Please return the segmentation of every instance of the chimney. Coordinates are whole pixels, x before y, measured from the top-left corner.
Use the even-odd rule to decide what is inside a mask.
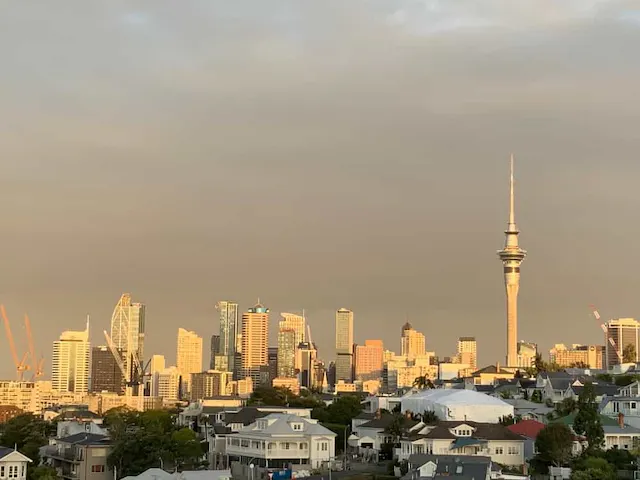
[[[381,409],[378,409],[375,414],[375,418],[378,419],[382,418],[381,417]]]
[[[625,428],[624,419],[624,415],[621,411],[618,415],[618,423],[620,428],[623,429]]]
[[[500,371],[500,363],[498,362],[496,362],[496,370],[498,374]]]

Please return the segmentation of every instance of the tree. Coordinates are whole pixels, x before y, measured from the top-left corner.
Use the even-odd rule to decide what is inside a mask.
[[[42,466],[37,466],[32,468],[28,476],[29,480],[57,480],[58,476],[56,471],[54,468],[44,465],[40,465]]]
[[[636,349],[634,344],[628,344],[624,346],[622,354],[623,359],[623,363],[635,363],[636,361]]]
[[[280,406],[286,406],[291,398],[297,397],[289,389],[280,387],[259,386],[252,393],[247,403],[249,405]]]
[[[571,368],[582,369],[589,369],[590,367],[589,365],[584,362],[580,361],[579,362],[575,362],[571,363],[569,367]]]
[[[436,424],[439,420],[437,416],[434,411],[429,410],[425,410],[421,416],[421,421],[427,425],[432,425]]]
[[[15,447],[22,453],[32,460],[34,466],[38,465],[40,460],[39,453],[39,448],[48,444],[48,427],[47,422],[29,413],[25,413],[17,416],[9,420],[3,425],[2,432],[0,436],[0,445],[11,448]]]
[[[531,395],[531,401],[535,403],[541,403],[543,402],[542,393],[540,390],[534,390]]]
[[[536,355],[534,361],[534,369],[537,374],[548,371],[547,370],[547,366],[545,362],[543,361],[542,356],[540,353],[536,353]]]
[[[608,462],[605,458],[593,457],[586,457],[579,462],[578,461],[572,470],[571,479],[574,480],[614,480],[618,479],[614,466]]]
[[[426,376],[418,376],[420,377],[416,377],[413,383],[413,386],[417,388],[422,390],[427,389],[434,389],[435,387],[432,381]]]
[[[400,414],[394,414],[390,422],[385,429],[385,433],[392,437],[393,441],[393,444],[397,444],[405,433],[407,432],[407,420],[405,416]]]
[[[180,470],[186,467],[188,469],[194,469],[200,465],[200,460],[204,453],[201,444],[197,439],[194,431],[188,428],[183,428],[173,432],[171,436],[171,445],[174,464]]]
[[[513,399],[513,394],[511,391],[507,390],[500,392],[500,398],[505,399]]]
[[[539,452],[536,456],[537,460],[547,465],[551,465],[559,467],[564,466],[568,463],[571,457],[574,436],[569,427],[562,423],[553,423],[548,425],[539,432],[535,442],[536,450]]]
[[[596,401],[596,397],[595,390],[592,383],[588,382],[584,386],[578,400],[577,407],[578,412],[574,420],[573,429],[578,435],[584,435],[588,443],[588,452],[599,450],[604,443],[604,433]]]
[[[555,410],[558,417],[562,417],[567,416],[573,413],[577,408],[577,403],[574,398],[569,397],[564,399],[555,406]]]
[[[327,423],[343,425],[347,425],[351,424],[351,420],[357,416],[362,412],[363,408],[360,397],[352,395],[339,396],[327,407],[323,406],[315,408],[312,412],[312,417],[318,420],[322,423]]]

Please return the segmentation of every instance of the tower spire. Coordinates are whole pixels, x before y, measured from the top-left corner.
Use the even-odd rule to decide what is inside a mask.
[[[510,207],[509,220],[509,224],[515,226],[515,208],[514,185],[514,156],[512,152],[510,159]]]

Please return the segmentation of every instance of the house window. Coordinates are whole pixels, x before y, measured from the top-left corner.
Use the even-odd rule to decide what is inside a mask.
[[[10,464],[8,474],[9,472],[8,478],[18,478],[18,466],[16,465],[11,465]]]
[[[328,444],[325,442],[323,442],[322,445],[322,451],[327,451],[328,449]]]
[[[630,408],[635,410],[637,407],[637,403],[635,402],[631,402],[630,404]]]
[[[304,442],[300,444],[300,449],[305,450],[306,450],[308,446],[306,442],[305,444]]]
[[[23,464],[21,468],[21,477],[25,477],[26,475],[26,466]]]
[[[105,466],[103,465],[92,465],[91,469],[92,473],[103,473],[105,470]]]
[[[504,447],[495,447],[495,454],[498,455],[502,455],[504,453],[503,448]]]
[[[289,450],[290,449],[290,445],[287,441],[285,444],[284,442],[284,448],[285,450]]]
[[[512,455],[517,455],[519,454],[519,450],[517,446],[509,446],[507,450],[507,454]]]
[[[302,424],[296,423],[292,425],[292,429],[295,431],[301,431],[302,429]]]
[[[5,466],[0,466],[0,478],[4,478],[5,476]]]

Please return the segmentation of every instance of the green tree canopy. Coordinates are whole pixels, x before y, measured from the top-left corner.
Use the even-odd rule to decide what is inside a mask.
[[[604,433],[596,400],[596,394],[592,383],[586,383],[579,396],[577,406],[578,412],[574,420],[573,429],[578,435],[584,435],[588,443],[588,451],[599,450],[604,443]]]
[[[323,423],[327,423],[343,425],[347,425],[351,424],[351,420],[357,416],[364,410],[359,396],[351,395],[338,396],[327,408],[325,405],[313,409],[312,417]]]
[[[536,439],[535,445],[538,452],[536,456],[538,461],[547,465],[559,466],[566,466],[571,458],[574,436],[569,427],[561,423],[553,423],[548,425],[540,431]]]
[[[11,448],[17,447],[20,452],[27,456],[32,460],[34,465],[38,465],[40,459],[39,454],[39,448],[48,444],[48,432],[49,428],[47,422],[29,413],[25,413],[8,420],[2,427],[2,433],[0,436],[0,445]]]
[[[431,389],[435,388],[435,387],[431,379],[430,379],[426,376],[418,376],[420,377],[416,377],[413,383],[413,386],[419,389]]]
[[[623,363],[635,363],[636,361],[636,349],[635,345],[630,343],[624,346],[622,354],[623,358]]]
[[[615,470],[615,467],[604,458],[596,457],[586,457],[576,464],[572,470],[571,479],[574,480],[615,480],[618,478]]]

